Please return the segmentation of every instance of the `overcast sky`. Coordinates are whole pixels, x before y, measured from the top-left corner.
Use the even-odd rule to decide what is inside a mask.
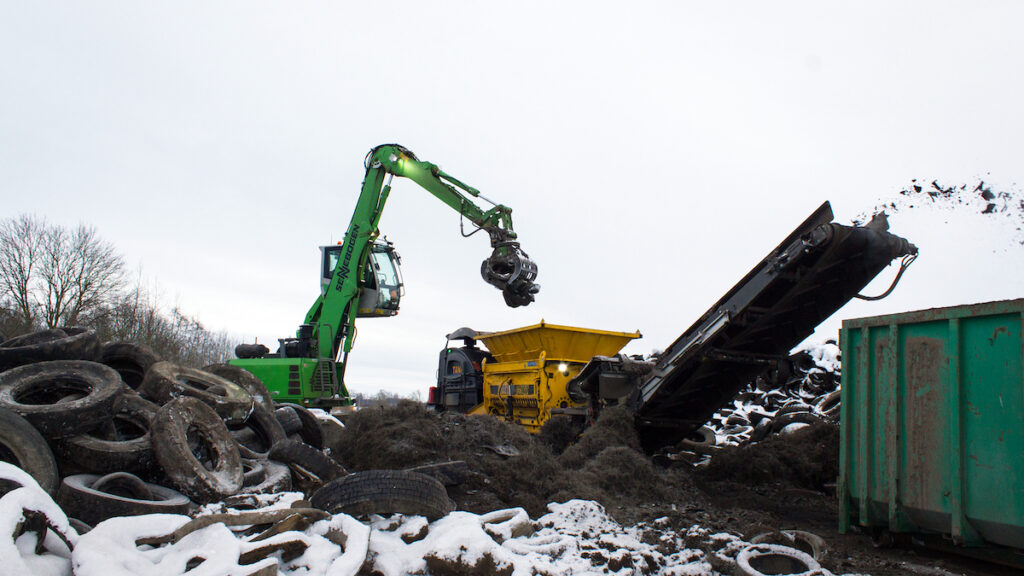
[[[363,177],[363,156],[378,143],[397,142],[512,209],[524,250],[538,263],[541,292],[529,308],[507,309],[499,292],[479,279],[479,262],[490,253],[485,235],[462,239],[457,214],[409,181],[397,181],[380,227],[402,252],[407,290],[398,318],[362,320],[347,379],[352,391],[424,392],[433,380],[445,334],[461,326],[494,331],[547,322],[645,334],[626,351],[641,354],[666,347],[820,203],[830,199],[838,221],[847,223],[917,179],[962,183],[983,179],[1017,195],[1024,177],[1024,34],[1024,4],[1013,2],[712,3],[708,2],[52,2],[0,0],[0,190],[5,216],[34,212],[57,224],[93,224],[163,296],[213,329],[268,344],[293,334],[318,291],[319,247],[343,236]],[[1024,293],[1024,266],[1014,217],[983,217],[968,210],[906,210],[891,217],[892,230],[918,244],[922,254],[888,300],[849,305],[822,326],[815,338],[835,337],[842,318],[1019,297]],[[882,293],[896,272],[892,266],[865,292]]]

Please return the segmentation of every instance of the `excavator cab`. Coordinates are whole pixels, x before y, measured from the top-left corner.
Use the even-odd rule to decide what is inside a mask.
[[[384,317],[393,316],[398,313],[401,296],[404,295],[404,286],[400,266],[401,258],[390,241],[374,242],[370,248],[360,284],[361,294],[358,303],[358,317]],[[343,245],[321,246],[322,256],[322,269],[321,288],[324,292],[330,284],[342,251]]]

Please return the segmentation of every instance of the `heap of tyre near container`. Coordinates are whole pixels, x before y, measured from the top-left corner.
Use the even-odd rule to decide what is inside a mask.
[[[198,370],[164,362],[144,347],[126,343],[100,344],[90,329],[72,328],[32,333],[0,343],[4,371],[0,384],[0,440],[4,460],[17,463],[53,496],[79,536],[110,519],[157,513],[196,518],[161,535],[138,539],[137,546],[158,547],[185,541],[187,535],[215,524],[270,526],[266,531],[250,535],[252,548],[238,562],[265,569],[278,557],[293,558],[306,546],[297,535],[285,543],[260,545],[269,535],[293,534],[340,511],[354,516],[395,512],[435,520],[455,508],[445,487],[468,482],[470,488],[455,494],[467,508],[473,508],[474,493],[490,483],[487,468],[446,457],[441,464],[411,448],[422,441],[400,431],[405,452],[394,452],[396,461],[416,463],[415,469],[347,472],[339,462],[345,458],[329,449],[331,430],[342,430],[328,415],[299,407],[273,404],[260,382],[244,371],[222,364]],[[817,567],[827,553],[825,542],[806,532],[763,534],[749,541],[695,529],[679,541],[707,556],[692,562],[728,572],[728,567],[778,564]],[[775,407],[790,404],[789,414],[804,414],[803,423],[833,415],[796,399],[811,400],[812,390],[835,389],[829,373],[817,366],[823,362],[802,354],[790,359],[793,375],[782,388],[787,399],[760,393],[755,382],[734,407],[717,413],[712,425],[760,413],[761,438],[796,422]],[[485,447],[492,458],[513,466],[520,451],[529,451],[532,437],[514,426],[495,421],[497,427],[476,436],[464,448],[470,451]],[[599,435],[616,426],[616,413],[610,410],[603,426],[596,427],[599,446],[583,449],[640,459],[638,437],[613,439]],[[666,558],[624,548],[605,555],[581,552],[594,565],[621,566],[625,560],[655,570]],[[412,425],[473,428],[473,422],[461,415],[434,416],[420,407]],[[727,425],[709,439],[692,445],[695,454],[713,454],[718,445],[741,440]],[[521,508],[509,508],[494,523],[500,525],[515,521],[515,535],[533,525]],[[296,490],[308,501],[283,509],[266,509],[275,494]],[[61,533],[60,526],[46,518],[36,528],[28,521],[18,530]],[[495,489],[490,506],[524,502]],[[0,496],[19,487],[12,478],[0,482]],[[662,521],[658,538],[679,530]],[[662,454],[670,468],[683,452]],[[37,505],[24,510],[25,519],[39,518]],[[607,456],[584,456],[580,450],[574,457],[606,462]],[[614,467],[598,464],[611,476],[597,481],[602,484],[615,475]],[[601,517],[605,512],[591,504],[587,515]],[[548,501],[554,494],[537,492],[538,502]],[[367,410],[358,420],[376,419]],[[623,411],[618,425],[629,420]]]

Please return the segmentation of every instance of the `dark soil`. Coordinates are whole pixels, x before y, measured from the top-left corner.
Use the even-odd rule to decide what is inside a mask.
[[[438,415],[410,400],[392,408],[363,410],[346,417],[346,427],[333,451],[349,470],[401,468],[449,460],[466,460],[471,471],[468,482],[449,491],[460,509],[476,513],[511,507],[523,507],[534,519],[546,512],[546,503],[577,498],[598,501],[624,526],[665,517],[674,529],[684,532],[693,525],[750,539],[759,533],[787,529],[802,529],[819,535],[829,543],[830,555],[825,567],[836,573],[893,574],[944,574],[934,568],[971,576],[1015,574],[1014,570],[974,560],[917,549],[876,549],[867,535],[838,533],[838,507],[833,488],[838,476],[839,433],[837,425],[815,425],[756,444],[719,450],[705,468],[695,468],[683,463],[657,467],[641,450],[630,415],[621,410],[604,410],[599,421],[562,452],[552,437],[534,437],[518,427],[488,416]]]
[[[800,429],[789,435],[774,435],[759,443],[725,449],[714,456],[708,466],[699,471],[699,476],[709,481],[730,481],[756,485],[779,483],[796,488],[823,491],[827,485],[836,481],[839,463],[839,428],[834,425],[822,423]]]
[[[673,478],[673,482],[650,482],[658,473],[649,459],[639,451],[639,442],[629,415],[621,410],[606,410],[597,423],[560,454],[547,442],[539,441],[521,428],[488,416],[469,416],[453,413],[438,415],[409,400],[393,408],[357,411],[346,419],[346,427],[333,451],[349,470],[404,468],[441,461],[465,460],[471,470],[469,481],[452,493],[461,509],[477,513],[510,507],[523,507],[534,517],[545,513],[547,503],[577,498],[596,500],[605,504],[639,505],[657,499],[682,498],[685,486],[692,489],[692,482]],[[511,449],[517,456],[501,455]]]

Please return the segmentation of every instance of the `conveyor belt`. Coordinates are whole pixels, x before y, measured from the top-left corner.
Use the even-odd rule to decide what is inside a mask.
[[[651,371],[642,378],[631,399],[642,440],[648,451],[671,445],[695,431],[775,359],[785,355],[875,278],[892,260],[916,252],[916,248],[904,239],[889,233],[881,226],[852,227],[833,223],[831,206],[825,202],[664,352]]]

